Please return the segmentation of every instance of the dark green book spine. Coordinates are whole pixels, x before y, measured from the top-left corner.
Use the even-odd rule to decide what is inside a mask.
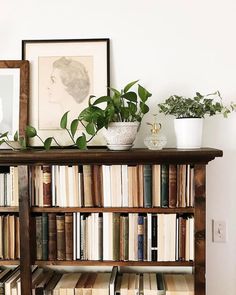
[[[42,259],[44,260],[48,260],[48,214],[46,213],[42,213]]]
[[[162,164],[161,167],[161,207],[168,207],[169,201],[169,169],[168,165],[164,164]]]
[[[145,208],[149,208],[152,207],[152,166],[150,165],[144,165],[144,206]]]
[[[37,260],[42,260],[42,216],[36,216],[36,256]]]

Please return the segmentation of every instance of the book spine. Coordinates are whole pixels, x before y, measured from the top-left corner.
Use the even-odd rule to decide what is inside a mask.
[[[101,166],[99,165],[93,165],[92,168],[93,187],[94,202],[94,206],[97,207],[101,207],[101,197],[102,193],[101,191],[102,187],[101,182]]]
[[[66,260],[72,260],[73,256],[73,213],[65,213],[65,248]]]
[[[48,217],[47,213],[42,213],[42,258],[43,260],[47,260],[48,258]]]
[[[83,165],[83,172],[84,190],[84,206],[87,207],[92,207],[93,205],[92,187],[92,169],[91,165]]]
[[[143,253],[144,245],[144,217],[141,215],[139,215],[138,218],[138,259],[139,261],[143,261],[144,259]]]
[[[175,165],[169,165],[169,207],[171,208],[175,208],[177,204],[177,166]]]
[[[48,207],[52,206],[52,175],[51,166],[43,166],[42,171],[43,169],[43,206]]]
[[[51,260],[56,260],[57,255],[57,246],[56,239],[57,241],[56,223],[56,214],[54,213],[48,213],[48,259]]]
[[[161,167],[161,207],[168,207],[168,202],[169,204],[168,198],[169,200],[168,194],[169,194],[168,190],[169,186],[169,170],[168,165],[164,164],[162,164]]]
[[[114,213],[113,218],[113,260],[120,260],[119,253],[120,255],[120,214],[118,213]]]
[[[183,216],[179,216],[179,248],[179,260],[184,261],[185,261],[186,247],[186,220]]]
[[[42,216],[36,216],[36,226],[35,224],[36,228],[36,259],[38,260],[42,260]]]
[[[152,228],[151,226],[152,234],[151,239],[152,255],[151,260],[153,261],[157,261],[157,216],[154,214],[152,214]]]
[[[147,216],[144,216],[144,234],[143,249],[143,260],[146,261],[147,261],[147,245],[148,235],[147,220]]]
[[[144,165],[144,207],[147,208],[151,208],[152,206],[152,169],[151,165]]]
[[[63,215],[56,215],[56,219],[57,233],[57,260],[65,260],[65,216]]]

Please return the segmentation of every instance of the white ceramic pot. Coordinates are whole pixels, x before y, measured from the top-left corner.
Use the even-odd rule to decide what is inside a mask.
[[[175,119],[174,121],[175,135],[176,133],[177,148],[187,149],[194,148],[200,148],[202,144],[202,136],[203,122],[203,118],[181,118],[179,119]]]
[[[107,143],[108,148],[114,150],[123,150],[131,148],[136,137],[140,123],[138,122],[113,122],[109,124],[108,129],[104,129],[104,130],[103,134]]]

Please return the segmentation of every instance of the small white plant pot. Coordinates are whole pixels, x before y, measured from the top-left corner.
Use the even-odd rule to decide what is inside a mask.
[[[140,123],[138,122],[113,122],[109,124],[108,129],[104,129],[104,130],[103,134],[107,143],[108,148],[112,150],[123,150],[130,149],[132,146],[137,134]]]
[[[202,145],[202,138],[203,122],[203,118],[181,118],[179,119],[175,119],[174,122],[174,126],[177,144],[177,148],[186,149],[196,148],[200,148]]]

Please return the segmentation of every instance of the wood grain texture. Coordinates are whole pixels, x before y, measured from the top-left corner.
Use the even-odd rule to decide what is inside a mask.
[[[19,166],[19,207],[20,229],[20,259],[21,281],[21,295],[28,295],[30,294],[29,290],[31,290],[31,249],[32,251],[31,244],[31,230],[30,219],[31,221],[30,212],[29,196],[28,185],[28,166]]]
[[[206,229],[206,201],[205,203],[206,195],[206,169],[205,165],[200,165],[196,164],[194,168],[194,173],[195,195],[195,215],[194,213],[195,221],[195,258],[194,262],[195,278],[195,295],[205,295],[206,293],[205,273],[206,269],[205,263],[206,255],[206,243],[205,238],[206,232],[205,227]]]
[[[216,157],[220,157],[224,154],[221,150],[209,148],[193,149],[194,150],[169,149],[165,149],[158,151],[153,151],[146,149],[132,149],[129,151],[109,151],[106,149],[91,149],[84,150],[72,149],[52,149],[48,151],[33,149],[35,150],[19,151],[13,151],[5,150],[0,152],[0,165],[9,164],[18,164],[22,165],[33,164],[37,165],[50,164],[55,164],[59,165],[76,163],[85,164],[160,164],[164,163],[175,164],[192,164],[199,163],[206,164]]]
[[[19,103],[20,108],[19,113],[19,135],[24,135],[25,128],[28,123],[28,111],[29,91],[29,61],[23,60],[25,61],[19,60],[0,60],[0,68],[13,69],[19,69],[20,71],[20,95],[19,99],[20,105]],[[14,132],[17,130],[13,130]]]

